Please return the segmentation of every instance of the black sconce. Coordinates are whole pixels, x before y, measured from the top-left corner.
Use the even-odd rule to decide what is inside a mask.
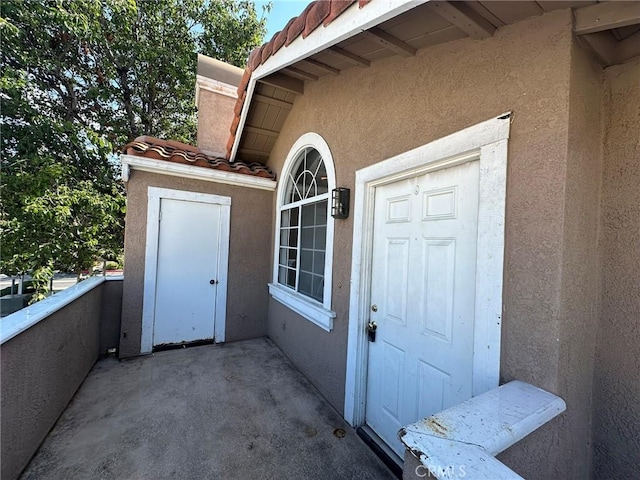
[[[349,214],[350,194],[349,188],[339,187],[332,190],[332,197],[331,214],[333,218],[340,219],[344,219],[348,218]]]

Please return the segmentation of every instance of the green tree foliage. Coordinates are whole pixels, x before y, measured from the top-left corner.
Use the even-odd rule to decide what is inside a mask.
[[[124,223],[124,191],[119,178],[116,153],[119,147],[138,136],[146,134],[189,142],[194,141],[196,129],[194,94],[197,52],[243,67],[250,50],[259,44],[265,33],[264,19],[259,18],[252,0],[3,0],[0,5],[0,31],[2,71],[0,77],[2,108],[1,112],[0,229],[0,272],[14,274],[31,271],[42,292],[53,269],[78,272],[91,266],[97,257],[113,259],[122,251]]]

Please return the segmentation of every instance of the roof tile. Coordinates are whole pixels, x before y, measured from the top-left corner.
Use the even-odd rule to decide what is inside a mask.
[[[260,47],[255,47],[251,52],[247,61],[247,63],[246,68],[247,68],[253,71],[259,65],[261,61],[261,56],[257,54],[259,54]]]
[[[325,27],[331,23],[347,9],[352,4],[357,0],[331,0],[330,5],[331,9],[329,15],[325,19],[323,23]]]
[[[246,89],[238,98],[234,107],[234,112],[235,116],[239,116],[241,113],[242,109],[246,96]]]
[[[272,37],[269,42],[271,44],[272,50],[272,55],[276,53],[276,51],[283,45],[280,45],[276,50],[276,45],[275,41],[278,36],[281,32],[282,31],[277,31]]]
[[[260,65],[261,61],[261,47],[257,47],[252,51],[248,61],[247,64],[246,69],[253,71]]]
[[[256,162],[251,163],[239,162],[230,163],[227,159],[206,154],[196,147],[178,142],[164,140],[152,137],[144,136],[137,138],[123,147],[122,152],[129,155],[190,165],[261,177],[275,179],[275,176],[268,167]]]
[[[226,145],[226,148],[227,152],[231,152],[235,139],[235,135],[230,135],[230,136]],[[227,155],[227,158],[231,157],[229,156],[231,155]]]
[[[249,81],[251,77],[252,70],[248,68],[246,68],[238,86],[237,90],[238,96],[241,96],[247,88]]]
[[[171,147],[179,150],[183,150],[189,152],[194,152],[196,153],[200,152],[199,148],[194,146],[173,140],[168,140],[167,139],[166,144]],[[148,138],[152,140],[153,140],[153,137],[146,137]]]
[[[325,27],[332,22],[357,0],[318,0],[310,3],[299,16],[291,18],[284,28],[273,36],[270,41],[255,49],[250,54],[244,74],[238,87],[238,97],[234,110],[235,115],[230,130],[230,135],[227,145],[227,159],[231,156],[232,148],[236,138],[241,115],[246,99],[246,92],[252,74],[261,64],[265,62],[281,48],[290,44],[302,34],[303,40],[322,24]],[[361,8],[367,5],[372,0],[359,0],[359,7]]]
[[[329,15],[331,8],[329,1],[316,1],[309,5],[306,20],[305,27],[302,34],[303,39],[305,38],[319,26],[320,26],[325,18]]]
[[[284,46],[289,46],[303,31],[305,27],[306,18],[307,14],[307,8],[297,17],[295,17],[288,30],[287,35],[287,39]]]
[[[261,56],[261,63],[264,63],[272,54],[273,44],[270,42],[266,42],[262,49]]]
[[[231,156],[233,144],[235,141],[236,136],[235,133],[230,133],[230,137],[227,143],[227,147],[226,158],[231,158]],[[231,142],[231,147],[229,148],[228,146]]]
[[[235,116],[232,122],[230,129],[230,133],[234,135],[236,134],[240,119],[240,117],[239,116]]]
[[[286,42],[288,28],[285,27],[282,31],[275,35],[271,42],[273,42],[273,53],[277,52]]]

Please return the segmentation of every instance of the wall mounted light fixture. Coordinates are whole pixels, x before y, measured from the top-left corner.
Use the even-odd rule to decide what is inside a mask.
[[[349,214],[350,194],[350,189],[343,187],[339,187],[332,190],[332,197],[331,214],[333,218],[340,219],[344,219],[348,218]]]

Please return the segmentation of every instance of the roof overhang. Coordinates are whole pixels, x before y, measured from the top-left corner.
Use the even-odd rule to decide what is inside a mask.
[[[640,55],[640,3],[636,1],[618,1],[616,2],[605,2],[574,9],[574,32],[577,37],[592,53],[596,60],[605,67],[616,64],[624,63]],[[635,33],[627,34],[635,29]]]
[[[353,3],[346,11],[325,27],[319,27],[313,34],[306,38],[299,36],[287,48],[282,48],[268,59],[268,61],[256,68],[252,74],[247,88],[247,92],[240,118],[240,122],[231,153],[230,160],[235,160],[243,130],[257,81],[281,70],[286,67],[337,44],[385,21],[429,1],[430,0],[375,0],[361,9],[358,2]]]
[[[357,2],[352,4],[346,11],[327,26],[319,28],[306,38],[299,36],[287,48],[282,48],[268,59],[268,61],[256,68],[251,78],[257,80],[265,77],[299,61],[307,58],[384,22],[429,1],[430,0],[376,0],[367,4],[365,8],[360,8]]]
[[[303,95],[306,82],[313,82],[326,75],[339,75],[343,69],[355,67],[366,68],[374,61],[394,55],[410,57],[422,48],[466,37],[479,40],[491,37],[498,28],[557,9],[572,8],[574,15],[573,32],[603,67],[625,62],[640,55],[640,2],[603,2],[576,0],[565,2],[507,1],[501,2],[422,0],[328,0],[321,2],[312,2],[299,16],[294,18],[268,42],[252,52],[243,78],[238,88],[238,98],[226,155],[232,163],[237,160],[266,163],[288,113],[298,96]]]
[[[135,170],[198,180],[252,188],[271,191],[275,190],[277,183],[275,180],[254,176],[205,168],[197,166],[182,164],[147,158],[126,154],[121,154],[120,158],[122,166],[122,178],[125,183],[129,181],[131,171]]]

